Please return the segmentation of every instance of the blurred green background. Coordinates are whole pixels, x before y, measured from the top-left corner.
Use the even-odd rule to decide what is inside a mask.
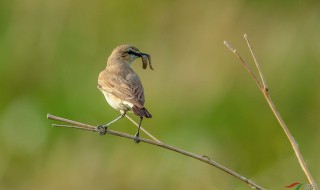
[[[170,189],[250,189],[247,185],[217,169],[195,160],[172,152],[142,143],[137,145],[131,140],[109,136],[101,137],[94,133],[77,130],[50,127],[53,122],[46,119],[46,114],[49,113],[94,125],[106,123],[120,115],[105,102],[103,96],[96,87],[98,74],[105,67],[107,58],[113,49],[120,44],[133,44],[143,52],[151,54],[155,70],[143,70],[139,59],[132,66],[140,76],[145,89],[146,106],[155,118],[143,121],[143,126],[162,141],[195,153],[209,157],[268,189],[285,189],[284,186],[297,181],[303,183],[307,182],[288,141],[256,85],[239,62],[223,44],[225,39],[236,47],[248,61],[252,61],[249,51],[242,36],[248,34],[262,67],[274,101],[295,138],[316,181],[320,184],[320,137],[320,21],[320,1],[260,1],[244,0],[220,1],[193,1],[189,0],[171,1],[135,1],[99,0],[85,1],[59,0],[55,1],[27,0],[1,0],[0,6],[0,189],[28,190],[41,189]],[[127,119],[122,119],[110,128],[134,134],[136,129]]]

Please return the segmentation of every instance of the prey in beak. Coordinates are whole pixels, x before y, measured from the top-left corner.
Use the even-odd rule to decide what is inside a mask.
[[[151,63],[151,56],[148,54],[140,52],[137,52],[130,50],[129,49],[128,54],[136,56],[141,58],[142,60],[143,65],[143,69],[146,69],[148,64],[149,64],[150,69],[153,70],[154,70]]]

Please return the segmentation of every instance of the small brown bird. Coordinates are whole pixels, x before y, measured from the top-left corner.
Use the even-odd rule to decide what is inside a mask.
[[[98,87],[105,97],[110,106],[119,111],[120,111],[121,115],[112,121],[107,124],[103,125],[99,125],[98,128],[103,128],[105,131],[99,134],[104,135],[108,126],[113,123],[124,117],[128,111],[133,111],[134,114],[140,117],[140,121],[137,133],[136,132],[134,141],[139,144],[139,134],[141,123],[144,117],[151,118],[152,116],[147,110],[144,106],[145,101],[144,94],[144,90],[139,77],[133,70],[131,67],[131,63],[137,58],[141,56],[144,70],[146,68],[148,63],[152,70],[150,55],[140,52],[138,48],[130,45],[122,45],[115,48],[108,59],[106,68],[99,74],[98,81]]]

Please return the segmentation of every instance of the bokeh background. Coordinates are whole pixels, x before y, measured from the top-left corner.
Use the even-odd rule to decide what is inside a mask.
[[[96,87],[98,74],[106,66],[106,60],[113,48],[121,44],[133,44],[142,51],[152,55],[154,71],[142,69],[141,59],[132,65],[141,78],[145,89],[146,106],[155,118],[143,121],[143,126],[164,142],[201,155],[205,155],[269,189],[285,189],[284,186],[295,182],[308,183],[283,132],[256,85],[239,62],[223,44],[225,39],[236,47],[245,58],[252,63],[249,51],[243,38],[244,33],[248,33],[265,75],[274,101],[298,143],[311,172],[320,184],[320,127],[320,5],[319,1],[261,1],[243,0],[221,1],[193,1],[189,0],[163,1],[94,0],[90,1],[60,0],[1,0],[0,6],[0,189],[24,190],[45,189],[156,189],[250,189],[247,185],[215,168],[190,158],[162,149],[142,143],[136,145],[133,141],[111,136],[101,137],[97,134],[78,130],[50,127],[53,122],[46,119],[46,114],[49,113],[94,125],[106,123],[120,115],[106,104],[103,96]],[[122,119],[110,128],[134,134],[136,129],[127,119]]]

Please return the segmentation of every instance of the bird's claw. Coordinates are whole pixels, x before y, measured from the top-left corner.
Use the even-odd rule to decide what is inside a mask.
[[[105,135],[108,127],[107,125],[99,125],[100,126],[97,126],[98,131],[99,129],[99,135],[101,136]]]
[[[135,136],[134,141],[137,145],[140,141],[139,136],[139,133],[136,133]]]

